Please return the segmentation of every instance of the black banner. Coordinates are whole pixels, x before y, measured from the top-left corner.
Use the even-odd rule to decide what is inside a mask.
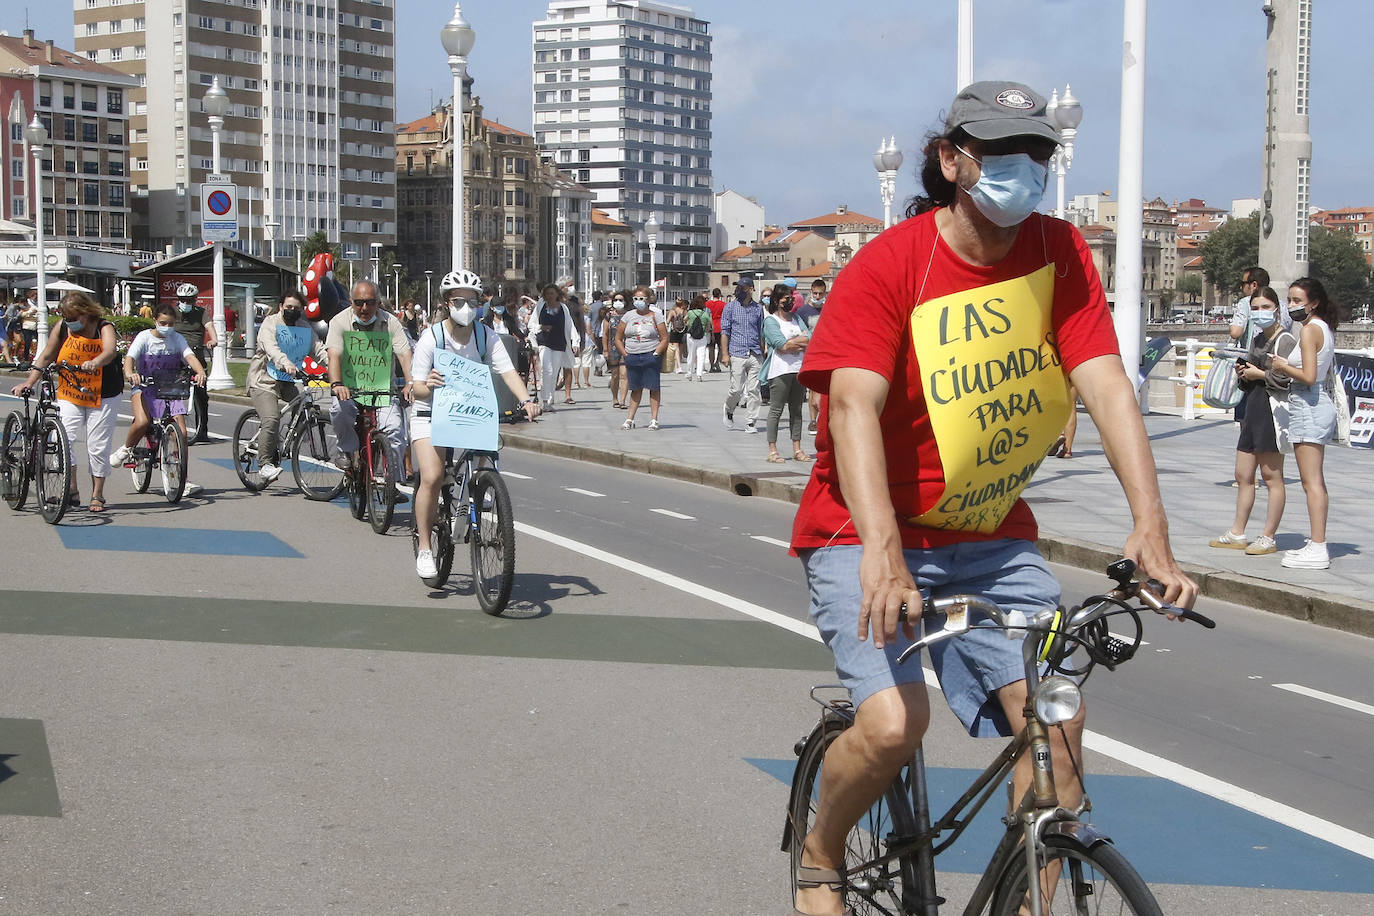
[[[1335,370],[1344,384],[1351,416],[1350,445],[1356,448],[1374,448],[1374,358],[1363,356],[1335,354]]]

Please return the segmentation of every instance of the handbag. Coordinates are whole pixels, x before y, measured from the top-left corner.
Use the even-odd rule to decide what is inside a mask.
[[[1349,400],[1342,378],[1333,361],[1330,374],[1329,385],[1336,412],[1336,428],[1334,439],[1335,444],[1350,447],[1350,437],[1351,415],[1349,407]]]
[[[1229,409],[1236,407],[1242,398],[1235,358],[1214,354],[1211,366],[1203,382],[1202,395],[1204,402],[1211,407]]]

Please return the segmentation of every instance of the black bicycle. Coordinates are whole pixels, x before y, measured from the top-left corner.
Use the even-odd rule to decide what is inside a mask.
[[[162,401],[161,415],[154,417],[149,409],[150,423],[142,444],[135,445],[124,466],[131,469],[135,490],[141,494],[148,492],[155,471],[159,472],[165,497],[169,503],[178,503],[185,490],[188,461],[188,438],[171,413],[170,402],[176,400],[191,402],[193,372],[184,368],[173,372],[147,377],[142,389],[146,411],[150,406],[150,396]]]
[[[22,510],[27,502],[30,484],[34,484],[40,512],[46,522],[56,525],[68,509],[73,473],[69,440],[60,420],[55,395],[56,382],[61,377],[82,392],[87,392],[75,366],[60,362],[40,370],[41,376],[37,391],[37,405],[30,404],[35,389],[27,387],[22,390],[23,409],[12,411],[6,419],[0,441],[0,488],[5,502],[14,510]],[[28,371],[35,367],[28,364],[7,364],[0,368]]]
[[[932,825],[922,749],[846,836],[846,864],[842,873],[801,866],[802,843],[812,827],[826,750],[855,720],[849,696],[818,697],[828,686],[813,688],[810,695],[822,708],[819,724],[793,747],[798,758],[781,848],[790,854],[793,887],[839,886],[852,913],[892,916],[935,916],[944,900],[936,892],[934,857],[951,846],[989,799],[1007,784],[1017,761],[1030,754],[1033,782],[1019,802],[1003,819],[1006,829],[963,912],[967,916],[1000,916],[1109,913],[1159,916],[1161,910],[1145,883],[1103,830],[1082,818],[1092,807],[1086,794],[1073,810],[1061,806],[1055,786],[1049,731],[1074,718],[1081,707],[1081,683],[1097,664],[1113,669],[1133,657],[1142,636],[1140,613],[1147,610],[1195,621],[1211,629],[1216,623],[1193,611],[1167,606],[1156,597],[1157,583],[1134,582],[1135,563],[1123,558],[1107,569],[1117,587],[1070,610],[1050,608],[1029,617],[970,594],[925,600],[922,618],[925,634],[900,654],[902,663],[931,644],[968,633],[975,619],[1021,639],[1027,690],[1025,726],[943,816]],[[1123,636],[1108,631],[1107,619],[1113,619]],[[1083,773],[1077,760],[1072,763],[1081,786]]]
[[[515,536],[512,504],[506,483],[499,470],[499,452],[439,448],[444,470],[435,522],[431,534],[431,546],[438,574],[421,579],[430,588],[441,588],[451,575],[457,544],[461,541],[468,544],[474,588],[480,608],[489,615],[500,615],[509,601],[515,571]],[[522,410],[503,412],[503,419],[513,419],[526,414]],[[412,530],[412,551],[418,555],[418,530]]]
[[[345,485],[345,474],[333,461],[338,452],[336,437],[328,414],[329,388],[327,379],[298,373],[294,380],[305,383],[302,391],[286,405],[279,418],[279,456],[289,456],[295,483],[308,500],[331,501],[342,492]],[[259,450],[261,420],[257,411],[250,408],[241,415],[235,426],[231,447],[236,472],[244,486],[252,491],[261,491],[269,483],[261,477],[261,456]]]

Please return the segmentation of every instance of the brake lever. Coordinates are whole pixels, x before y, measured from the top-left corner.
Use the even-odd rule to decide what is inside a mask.
[[[1167,615],[1173,615],[1185,620],[1190,620],[1208,629],[1216,629],[1216,622],[1210,618],[1191,609],[1181,608],[1167,604],[1157,596],[1156,591],[1163,591],[1163,585],[1157,580],[1152,579],[1144,583],[1140,583],[1137,589],[1137,597],[1148,607],[1157,613]]]

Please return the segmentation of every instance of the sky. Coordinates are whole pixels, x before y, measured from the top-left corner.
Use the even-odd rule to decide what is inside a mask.
[[[955,0],[694,0],[694,14],[709,21],[713,37],[713,170],[716,191],[730,188],[762,202],[769,222],[785,223],[833,211],[838,204],[881,218],[882,210],[872,156],[882,139],[893,134],[906,158],[897,186],[898,205],[918,191],[919,148],[924,134],[938,125],[955,92]],[[1259,195],[1265,107],[1265,22],[1260,0],[1150,0],[1146,52],[1145,197],[1202,198],[1215,206]],[[1084,109],[1066,195],[1117,189],[1122,18],[1121,0],[975,0],[975,79],[1019,79],[1048,97],[1051,88],[1070,84]],[[1314,4],[1312,85],[1313,205],[1325,208],[1374,204],[1374,117],[1369,117],[1370,36],[1374,34],[1374,1],[1320,0]],[[548,9],[542,0],[466,0],[462,10],[478,34],[468,65],[487,117],[528,132],[531,125],[531,24]],[[446,0],[398,0],[398,123],[421,117],[453,90],[438,32],[453,12]],[[1,26],[17,35],[27,8],[31,27],[69,47],[73,44],[71,2],[30,3],[8,3]]]

